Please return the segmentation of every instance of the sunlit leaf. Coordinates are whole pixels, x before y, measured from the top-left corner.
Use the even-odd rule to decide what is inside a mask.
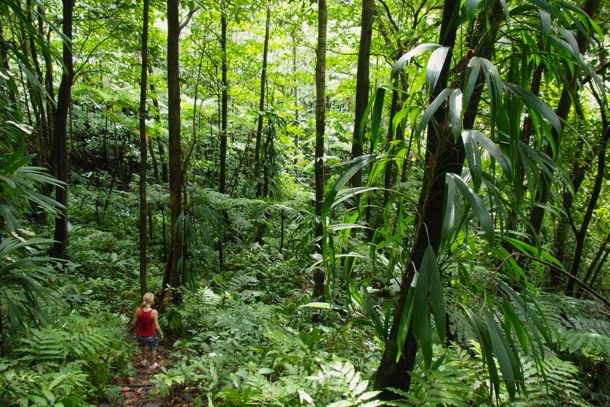
[[[392,69],[392,76],[396,76],[404,67],[406,63],[414,57],[424,52],[432,49],[436,49],[440,47],[440,45],[431,43],[425,43],[417,46],[413,49],[404,54],[402,57],[397,60]]]
[[[429,58],[426,70],[426,87],[431,95],[435,88],[447,59],[449,55],[450,47],[443,46],[434,50]]]

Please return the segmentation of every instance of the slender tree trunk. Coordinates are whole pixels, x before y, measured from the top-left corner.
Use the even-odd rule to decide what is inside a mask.
[[[222,87],[220,105],[221,126],[220,143],[220,158],[219,181],[219,193],[226,193],[226,169],[227,147],[228,94],[228,87],[227,38],[227,30],[228,26],[227,15],[228,12],[227,7],[228,3],[227,0],[221,0],[221,37],[220,39],[222,52],[221,73],[221,85]],[[222,271],[224,268],[224,231],[225,227],[224,225],[219,228],[219,239],[218,248],[219,266]],[[226,211],[222,211],[222,217],[224,224],[228,223],[228,216]]]
[[[46,120],[45,107],[43,92],[37,87],[30,85],[30,89],[32,104],[35,112],[37,132],[36,133],[36,145],[37,160],[42,166],[46,166],[48,162],[44,160],[47,155],[46,151],[49,139],[48,134],[48,121]],[[35,70],[37,79],[40,83],[44,83],[43,73],[40,64],[35,40],[33,35],[26,35],[26,38],[29,37],[29,46],[31,57]],[[32,0],[26,0],[27,9],[28,17],[33,23],[33,7]]]
[[[63,70],[58,95],[56,115],[54,122],[53,155],[54,173],[56,178],[63,182],[67,182],[68,174],[67,149],[67,125],[68,111],[71,99],[71,91],[73,76],[72,43],[72,28],[74,0],[63,0],[63,17],[62,32],[64,36],[63,51]],[[66,252],[68,241],[67,198],[67,184],[62,187],[56,188],[56,201],[64,206],[56,217],[55,223],[54,240],[50,253],[51,257],[66,258]]]
[[[153,149],[153,145],[152,141],[148,141],[147,144],[148,151],[148,155],[150,156],[152,162],[153,174],[154,179],[157,184],[160,182],[158,163],[156,156]]]
[[[567,214],[571,213],[575,196],[577,195],[584,180],[589,163],[582,158],[582,151],[584,147],[583,139],[579,139],[577,143],[575,157],[572,169],[571,183],[573,188],[572,192],[564,190],[562,201],[564,212]],[[567,268],[568,259],[567,252],[568,235],[571,230],[571,220],[561,216],[557,224],[557,229],[554,240],[554,256]],[[563,286],[563,273],[551,267],[550,271],[550,287],[560,290]]]
[[[525,174],[524,167],[520,158],[518,157],[513,157],[512,161],[518,163],[515,167],[514,183],[514,188],[516,199],[513,206],[509,210],[507,217],[507,230],[513,230],[518,220],[518,216],[521,209],[521,204],[523,197]],[[540,87],[542,82],[542,78],[544,71],[544,66],[541,62],[534,71],[530,87],[530,91],[533,95],[538,96],[540,91]],[[522,127],[521,126],[519,141],[529,146],[529,141],[534,129],[533,128],[533,123],[530,115],[527,115],[524,120]]]
[[[0,21],[0,69],[8,70],[9,64],[8,48],[8,44],[4,37],[4,31],[2,21]],[[14,87],[7,87],[7,92],[9,100],[13,105],[17,103],[17,96],[13,88]]]
[[[261,162],[261,155],[260,151],[263,127],[265,114],[264,115],[265,107],[265,90],[267,79],[267,63],[270,28],[271,9],[267,4],[265,32],[263,56],[263,60],[261,76],[258,121],[254,154],[255,166],[255,172],[254,174],[256,186],[256,197],[260,197],[262,193],[260,176]]]
[[[587,207],[579,230],[576,236],[576,246],[570,269],[571,276],[568,276],[568,281],[566,285],[566,293],[572,296],[575,292],[575,279],[578,275],[588,229],[593,216],[593,213],[600,195],[606,172],[606,155],[608,144],[610,140],[610,123],[607,118],[606,112],[601,110],[603,134],[599,141],[597,160],[597,171]],[[604,104],[600,102],[600,109],[603,109]]]
[[[599,270],[603,265],[610,249],[609,245],[610,243],[610,233],[608,233],[606,237],[598,249],[593,261],[591,263],[583,279],[583,281],[593,287],[594,279],[591,278],[596,270]]]
[[[294,97],[294,119],[297,123],[299,120],[299,98],[298,87],[296,83],[293,89]],[[293,50],[292,68],[293,74],[296,79],[297,69],[297,43],[295,38],[293,37]],[[299,141],[297,136],[295,136],[295,147],[298,147]]]
[[[372,26],[375,7],[375,0],[362,0],[361,29],[358,59],[355,108],[355,115],[351,155],[353,159],[363,155],[363,134],[365,133],[360,131],[363,121],[365,121],[364,115],[368,104],[368,99],[370,83],[369,73],[370,51],[372,35]],[[359,187],[362,183],[362,170],[358,170],[352,177],[350,182],[353,187]]]
[[[46,40],[47,46],[41,48],[42,53],[45,65],[45,74],[44,81],[46,90],[48,95],[46,99],[47,125],[49,129],[47,133],[48,137],[47,143],[51,144],[52,142],[54,125],[54,121],[56,114],[56,107],[53,102],[54,98],[53,69],[53,62],[49,50],[52,47],[50,37],[50,29]],[[49,151],[47,151],[43,161],[49,163],[51,159],[51,155]],[[40,32],[43,32],[43,24],[42,17],[39,17],[39,26]],[[39,4],[39,13],[43,12],[43,7]]]
[[[273,174],[272,173],[274,163],[273,162],[273,156],[275,153],[274,140],[276,133],[276,127],[275,118],[270,118],[268,126],[268,131],[266,135],[265,140],[263,144],[263,153],[262,157],[263,167],[263,185],[262,196],[266,197],[270,197],[270,181]]]
[[[219,188],[219,192],[224,194],[226,191],[226,167],[227,145],[227,126],[228,104],[228,84],[227,75],[228,71],[227,60],[227,19],[226,0],[221,0],[221,38],[222,60],[221,72],[222,78],[221,115],[220,155]]]
[[[316,55],[316,128],[315,155],[315,164],[314,168],[315,178],[315,213],[316,217],[315,240],[319,242],[319,247],[315,250],[323,251],[323,222],[321,215],[324,197],[324,185],[325,181],[324,170],[324,145],[326,98],[325,92],[326,82],[326,57],[327,35],[327,7],[326,0],[318,0],[318,33]],[[324,296],[325,275],[324,271],[320,269],[316,269],[314,273],[314,285],[313,294],[314,298],[320,298]]]
[[[149,1],[150,0],[143,0],[143,18],[141,52],[142,63],[141,67],[139,124],[140,130],[140,166],[139,197],[140,213],[139,228],[140,272],[140,290],[142,295],[147,292],[148,279],[147,274],[147,207],[146,182],[147,182],[147,144],[146,123],[147,101],[148,44]]]
[[[181,285],[180,271],[178,265],[182,252],[182,236],[179,230],[178,223],[182,210],[182,188],[183,182],[181,141],[180,112],[179,58],[179,36],[180,32],[179,13],[179,0],[167,0],[168,38],[167,46],[168,52],[167,60],[168,66],[168,117],[169,139],[169,159],[170,163],[169,170],[171,217],[171,238],[168,258],[163,280],[161,295],[164,304],[172,302],[174,294],[173,290]]]
[[[572,96],[577,93],[578,85],[579,70],[576,66],[573,73],[568,70],[567,73],[566,84],[562,91],[556,112],[562,123],[562,128],[560,132],[554,129],[552,131],[552,135],[557,152],[561,142],[561,138],[563,131],[563,123],[568,119],[572,104]],[[533,207],[530,217],[530,222],[532,229],[534,235],[538,235],[541,230],[545,211],[544,207],[548,200],[550,194],[551,182],[544,173],[541,176],[541,187],[536,200],[538,204]],[[594,20],[600,5],[600,0],[587,0],[582,9]],[[580,52],[584,53],[588,47],[589,39],[584,33],[578,31],[576,37]],[[552,151],[550,143],[545,150],[546,155],[552,156]]]
[[[295,84],[293,88],[294,100],[294,118],[295,122],[299,122],[299,101],[298,86],[296,85],[297,63],[297,41],[294,35],[292,37],[293,44],[292,45],[292,70],[295,80]],[[299,138],[298,134],[295,134],[294,139],[294,146],[298,151],[299,145]],[[295,165],[297,161],[296,155],[294,161]]]
[[[404,137],[403,123],[397,125],[395,133],[392,125],[395,115],[400,111],[405,100],[404,94],[399,94],[398,90],[394,89],[392,96],[389,123],[386,140],[386,145],[390,147],[387,153],[392,153],[395,151],[394,147],[391,147],[394,140],[402,140]],[[391,191],[396,181],[396,177],[397,167],[396,162],[392,159],[388,159],[385,169],[384,178],[384,194],[382,207],[386,207],[391,195]],[[395,82],[395,87],[397,88],[402,85],[405,90],[407,87],[407,79],[405,73],[400,73],[400,77]],[[410,144],[405,155],[404,162],[408,162],[408,157],[410,150]]]
[[[590,281],[590,286],[593,287],[601,273],[604,268],[604,265],[607,259],[610,254],[610,248],[607,248],[601,259],[597,265],[596,268],[595,272],[592,277]]]
[[[163,143],[160,137],[156,137],[159,156],[161,171],[161,179],[164,184],[168,182],[168,166],[165,157],[165,148]],[[156,89],[152,82],[149,87],[151,92],[151,97],[153,105],[155,109],[155,121],[159,124],[161,124],[161,120],[160,103],[159,105]],[[149,75],[152,75],[152,68],[149,63]],[[151,156],[155,156],[152,153]]]

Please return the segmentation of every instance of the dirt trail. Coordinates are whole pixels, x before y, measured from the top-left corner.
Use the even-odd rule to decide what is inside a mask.
[[[183,407],[190,406],[190,404],[178,403],[162,399],[160,395],[155,395],[149,394],[153,386],[152,379],[161,369],[152,370],[139,365],[141,359],[139,355],[133,355],[132,360],[133,366],[137,368],[135,376],[121,378],[118,382],[123,402],[123,406],[134,407]],[[167,350],[163,347],[159,347],[157,361],[162,368],[167,367]]]

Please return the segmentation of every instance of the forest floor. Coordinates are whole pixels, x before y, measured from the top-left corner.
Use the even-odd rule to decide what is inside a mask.
[[[140,367],[141,356],[137,354],[132,355],[132,365],[137,367],[135,375],[122,377],[116,382],[120,387],[121,396],[123,401],[123,406],[130,407],[188,407],[193,405],[192,401],[188,400],[193,398],[188,394],[184,394],[169,400],[165,399],[159,394],[151,394],[151,390],[153,386],[152,378],[168,366],[168,349],[160,345],[157,358],[160,368],[153,370],[146,368]]]

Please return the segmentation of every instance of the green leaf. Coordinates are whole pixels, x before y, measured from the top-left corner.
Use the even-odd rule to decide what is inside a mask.
[[[387,327],[381,320],[378,313],[374,308],[368,293],[365,282],[358,288],[353,287],[351,291],[351,298],[357,302],[364,311],[369,320],[367,321],[376,331],[379,337],[385,342],[387,342]]]
[[[561,133],[562,128],[560,120],[556,113],[545,103],[535,95],[529,91],[515,84],[507,83],[506,85],[508,89],[518,96],[522,98],[531,114],[538,112],[549,122],[558,133]]]
[[[432,333],[430,323],[430,306],[431,302],[429,293],[432,281],[432,275],[435,271],[438,272],[438,267],[432,247],[428,246],[422,259],[415,289],[412,321],[413,333],[418,342],[421,349],[426,369],[430,367],[432,359]],[[436,327],[443,339],[445,335],[445,321],[444,304],[439,304],[443,301],[442,294],[442,289],[439,287],[435,287],[436,291],[432,300],[432,304],[435,321],[437,324],[442,322],[442,327]]]
[[[426,72],[426,84],[428,91],[428,93],[432,94],[437,84],[442,71],[451,49],[452,48],[443,46],[434,50],[428,61]]]
[[[448,182],[454,182],[461,194],[463,198],[467,201],[474,212],[475,216],[479,219],[480,224],[489,242],[493,244],[494,238],[494,232],[493,221],[489,212],[477,194],[458,176],[452,173],[447,173],[446,175]]]
[[[452,131],[455,142],[460,135],[462,128],[462,93],[460,89],[456,89],[450,94],[449,101],[449,114],[450,120],[452,127]]]
[[[383,87],[379,87],[376,93],[373,111],[371,129],[371,152],[375,152],[376,150],[380,134],[380,129],[381,119],[383,111],[384,100],[386,89]]]
[[[51,391],[59,384],[65,379],[69,376],[66,374],[62,374],[64,375],[60,375],[54,378],[52,382],[48,385],[48,389]]]
[[[455,232],[459,220],[458,219],[461,209],[458,192],[454,183],[450,182],[446,182],[445,198],[445,202],[441,235],[441,246],[446,247]]]
[[[431,43],[425,43],[417,46],[413,49],[404,54],[402,57],[397,60],[392,69],[392,74],[391,72],[392,77],[396,76],[404,67],[406,63],[414,57],[421,54],[426,51],[433,49],[436,49],[440,47],[440,45]]]
[[[539,257],[548,262],[552,263],[561,268],[564,268],[563,263],[556,258],[548,252],[542,248],[537,247],[525,242],[505,235],[505,240],[515,247],[518,250],[525,254],[535,257]]]
[[[407,297],[402,311],[397,334],[397,346],[398,348],[396,357],[396,361],[398,361],[402,355],[402,352],[411,323],[413,312],[414,306],[414,297],[415,291],[411,286],[408,290]]]
[[[424,130],[433,116],[436,112],[455,89],[447,88],[442,91],[439,94],[432,102],[424,112],[418,123],[416,128],[415,137],[418,137]]]
[[[465,0],[463,7],[465,13],[468,19],[472,19],[481,2],[481,0]]]
[[[466,161],[470,171],[473,181],[474,185],[477,190],[479,189],[482,181],[482,175],[483,171],[480,152],[477,144],[474,138],[472,137],[471,132],[466,130],[467,131],[462,132],[462,137],[464,145]]]
[[[428,246],[424,254],[422,262],[422,270],[426,270],[429,280],[430,301],[432,312],[434,317],[437,333],[442,342],[445,340],[446,334],[446,316],[443,291],[440,272],[435,254],[430,245]]]
[[[488,327],[479,316],[475,315],[470,309],[464,308],[467,315],[467,320],[474,330],[476,336],[481,348],[481,352],[485,363],[488,367],[489,377],[497,397],[500,393],[499,391],[500,387],[500,381],[493,355],[492,349],[491,338],[489,332]]]
[[[539,10],[540,17],[541,21],[541,24],[543,29],[543,33],[545,37],[548,37],[551,31],[551,16],[547,11],[540,9]]]
[[[484,135],[482,132],[474,130],[466,130],[475,141],[479,145],[483,147],[489,154],[492,157],[496,160],[503,170],[508,177],[512,173],[512,167],[511,162],[509,158],[496,143]]]
[[[327,310],[339,308],[331,304],[326,302],[311,302],[309,303],[303,304],[298,306],[298,309],[305,308],[328,309]]]
[[[500,367],[507,390],[511,399],[515,397],[515,380],[516,380],[509,354],[510,350],[505,345],[501,338],[501,334],[494,318],[488,313],[486,313],[486,318],[488,330],[490,336],[492,348],[499,363]]]

